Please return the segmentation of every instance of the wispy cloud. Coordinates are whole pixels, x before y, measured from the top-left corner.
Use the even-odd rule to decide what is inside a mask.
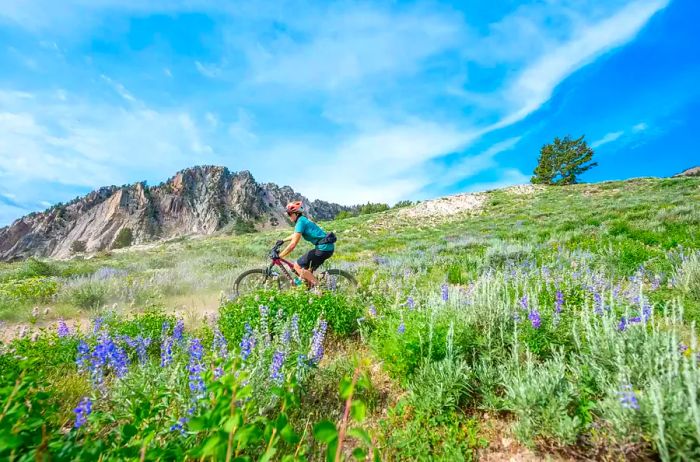
[[[591,148],[597,148],[601,146],[612,142],[617,140],[624,135],[624,131],[619,131],[615,132],[612,132],[605,135],[601,138],[591,143]]]

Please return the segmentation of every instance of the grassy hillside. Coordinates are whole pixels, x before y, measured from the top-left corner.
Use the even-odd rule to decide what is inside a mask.
[[[310,459],[325,450],[350,457],[352,450],[377,452],[382,460],[504,458],[544,453],[558,457],[693,459],[700,457],[700,418],[698,354],[693,324],[700,316],[700,178],[634,180],[557,188],[518,188],[485,193],[471,211],[458,214],[426,214],[420,206],[324,223],[340,237],[332,264],[352,271],[361,283],[359,294],[259,293],[228,302],[233,280],[244,268],[264,266],[267,250],[279,236],[268,233],[231,237],[191,238],[74,261],[31,261],[0,266],[0,313],[7,343],[1,356],[0,406],[8,410],[0,418],[1,456],[40,453],[59,459],[89,458],[102,451],[116,459],[198,458],[271,454]],[[36,401],[29,416],[10,426],[9,419],[20,399]],[[76,429],[74,407],[88,397],[93,405],[85,424]],[[350,436],[337,435],[346,427],[355,429]],[[249,398],[233,398],[234,390]]]

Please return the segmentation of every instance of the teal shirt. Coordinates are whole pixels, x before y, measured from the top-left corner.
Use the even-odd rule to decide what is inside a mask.
[[[303,239],[315,245],[321,239],[325,237],[327,233],[321,229],[318,225],[304,216],[300,216],[297,221],[294,230],[302,235]],[[323,244],[317,246],[318,250],[327,251],[334,251],[334,244]]]

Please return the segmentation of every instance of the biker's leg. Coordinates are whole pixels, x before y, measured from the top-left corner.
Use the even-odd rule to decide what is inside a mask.
[[[306,281],[309,285],[314,286],[316,285],[318,281],[310,270],[301,267],[298,262],[294,262],[294,268],[297,273],[300,277]]]

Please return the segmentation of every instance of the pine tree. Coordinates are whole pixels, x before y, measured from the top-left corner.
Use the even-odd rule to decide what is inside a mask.
[[[577,139],[572,139],[568,135],[562,139],[556,137],[553,143],[545,145],[541,149],[538,164],[531,179],[531,183],[535,184],[558,185],[574,184],[578,182],[578,176],[597,165],[596,161],[591,163],[594,152],[588,145],[583,136]]]

